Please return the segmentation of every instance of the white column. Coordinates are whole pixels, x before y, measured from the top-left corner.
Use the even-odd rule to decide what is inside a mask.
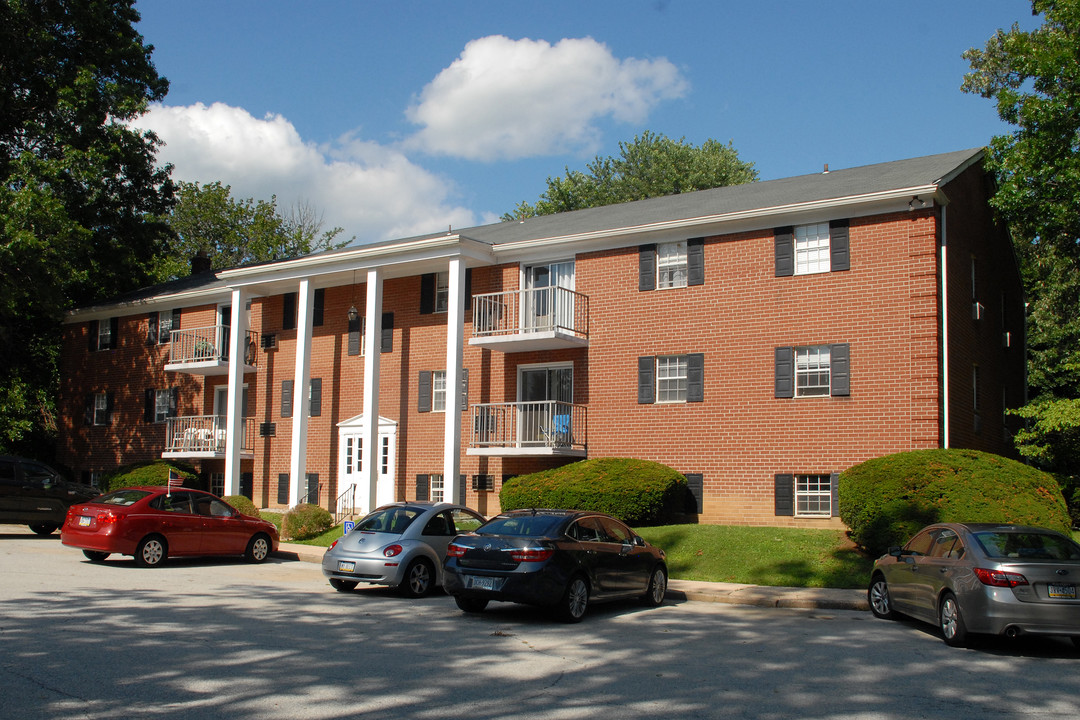
[[[226,419],[226,446],[224,495],[238,495],[240,486],[240,456],[244,435],[242,408],[245,355],[247,351],[248,315],[246,310],[247,294],[240,287],[231,291],[231,333],[228,344],[229,362]]]
[[[460,258],[453,258],[449,262],[447,329],[446,384],[443,481],[445,501],[457,502],[460,468],[461,436],[463,347],[464,341],[464,312],[465,262]]]
[[[362,451],[361,486],[358,493],[358,503],[361,515],[371,511],[379,504],[378,470],[379,466],[378,428],[379,412],[379,387],[383,285],[382,275],[376,268],[367,271],[364,352],[363,412],[365,420],[362,438]]]
[[[312,331],[314,290],[309,278],[304,278],[300,282],[297,298],[297,336],[292,408],[293,414],[290,465],[290,486],[289,503],[290,507],[299,504],[301,490],[306,473],[307,431],[310,408],[310,362]]]

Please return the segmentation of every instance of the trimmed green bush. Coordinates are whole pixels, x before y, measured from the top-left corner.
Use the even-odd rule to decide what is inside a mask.
[[[135,463],[120,468],[102,479],[100,488],[103,493],[126,487],[139,486],[163,486],[167,485],[170,470],[179,474],[183,479],[183,488],[206,489],[205,484],[190,466],[160,460]]]
[[[510,479],[504,482],[500,494],[500,503],[503,510],[535,507],[586,510],[608,513],[632,525],[662,524],[671,521],[683,511],[688,490],[685,477],[673,469],[655,462],[625,458],[597,458]]]
[[[333,517],[329,511],[317,505],[302,503],[288,510],[284,515],[282,521],[282,534],[284,538],[295,540],[304,540],[318,535],[326,531],[333,526]]]
[[[840,474],[838,492],[840,518],[848,525],[853,542],[875,555],[885,552],[889,546],[902,544],[923,526],[935,522],[998,522],[1036,525],[1068,533],[1070,523],[1060,486],[1053,476],[1016,461],[980,451],[935,449],[899,453],[868,460]]]
[[[222,499],[233,507],[242,514],[256,518],[260,518],[260,514],[258,509],[252,500],[245,496],[241,495],[224,496]]]

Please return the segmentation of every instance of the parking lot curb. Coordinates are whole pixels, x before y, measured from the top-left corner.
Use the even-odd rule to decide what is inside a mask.
[[[709,602],[766,607],[810,609],[854,610],[864,611],[869,609],[865,591],[856,589],[776,587],[730,583],[718,583],[670,579],[665,598],[672,600]],[[275,556],[281,559],[317,563],[321,563],[325,548],[294,543],[280,543]]]

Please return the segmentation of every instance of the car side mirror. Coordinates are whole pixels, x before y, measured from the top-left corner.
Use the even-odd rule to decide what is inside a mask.
[[[891,556],[899,558],[903,555],[903,549],[899,546],[890,546],[887,553]]]
[[[645,547],[645,543],[644,538],[634,535],[631,542],[634,546],[641,547]]]

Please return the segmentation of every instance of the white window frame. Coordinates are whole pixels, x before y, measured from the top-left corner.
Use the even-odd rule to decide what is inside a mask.
[[[169,311],[159,311],[157,322],[157,335],[156,342],[159,344],[167,344],[171,342],[172,327],[173,319],[173,313],[170,309]],[[162,339],[163,335],[165,339]]]
[[[795,479],[795,517],[832,517],[832,478],[830,474],[796,474]]]
[[[102,426],[108,424],[108,397],[107,393],[102,392],[94,394],[93,426]]]
[[[795,275],[823,273],[831,271],[830,238],[830,230],[828,222],[797,226],[794,230]]]
[[[111,319],[106,319],[98,323],[97,346],[98,349],[109,349],[112,345],[112,326]]]
[[[429,477],[429,497],[431,502],[444,502],[444,478],[442,474],[431,474]]]
[[[169,416],[171,393],[170,389],[155,389],[154,417],[154,423],[160,423],[165,422]]]
[[[447,390],[446,383],[446,370],[440,371],[432,371],[431,380],[432,384],[431,391],[432,412],[445,412],[446,406],[446,394]]]
[[[660,404],[687,403],[688,367],[688,354],[656,356],[656,402]]]
[[[657,274],[656,285],[657,289],[683,288],[688,286],[688,267],[687,244],[685,240],[657,244]]]
[[[210,474],[210,492],[219,497],[224,497],[225,477],[224,472],[214,472]]]
[[[829,345],[795,347],[795,397],[829,397],[831,393],[831,349]]]
[[[449,289],[449,271],[439,271],[435,275],[434,313],[444,313],[448,312]]]

